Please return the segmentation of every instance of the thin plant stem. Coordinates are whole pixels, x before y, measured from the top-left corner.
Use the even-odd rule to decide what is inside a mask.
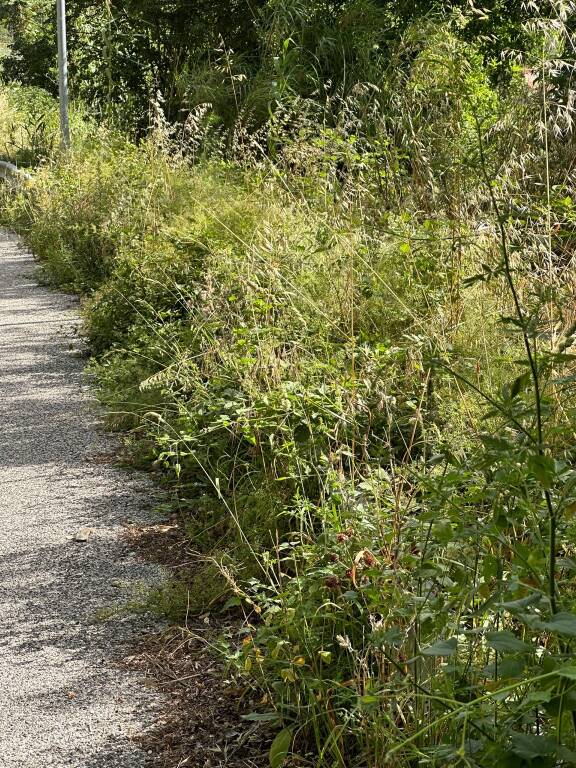
[[[533,341],[534,345],[533,350],[525,316],[522,309],[517,289],[514,281],[509,251],[507,234],[499,204],[494,191],[494,183],[488,173],[480,122],[477,115],[474,115],[478,138],[478,145],[481,171],[485,181],[496,218],[500,237],[500,247],[503,260],[505,278],[511,295],[518,321],[520,325],[524,347],[531,375],[535,401],[537,440],[537,451],[539,456],[544,456],[543,433],[542,397],[537,357],[536,337]],[[557,518],[549,489],[543,489],[549,520],[549,596],[552,613],[557,613],[556,586],[556,552]]]

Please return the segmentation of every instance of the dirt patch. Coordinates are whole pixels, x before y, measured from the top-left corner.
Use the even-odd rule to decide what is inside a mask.
[[[265,724],[246,721],[241,717],[257,708],[249,690],[240,686],[227,671],[218,650],[225,638],[232,640],[238,635],[241,622],[233,618],[204,613],[201,617],[186,616],[186,626],[174,627],[145,639],[134,655],[124,661],[129,667],[140,671],[167,699],[167,706],[156,727],[139,740],[139,745],[147,751],[155,768],[217,768],[261,768],[268,764],[268,751],[273,735]],[[176,518],[169,522],[145,527],[127,524],[126,534],[131,546],[145,559],[162,565],[185,584],[195,565],[189,550],[190,542]]]

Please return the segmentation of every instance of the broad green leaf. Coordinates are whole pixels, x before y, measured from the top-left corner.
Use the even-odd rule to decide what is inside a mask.
[[[292,728],[285,728],[278,733],[272,743],[269,754],[269,758],[270,768],[281,768],[289,752],[292,742]]]
[[[232,607],[236,607],[241,605],[241,600],[238,596],[233,596],[226,602],[222,609],[224,611],[226,611],[232,608]]]
[[[502,453],[509,455],[512,447],[510,442],[504,439],[499,438],[487,433],[481,433],[480,438],[485,447],[492,452],[497,453]]]
[[[560,744],[557,748],[557,757],[564,761],[565,765],[576,765],[576,752]]]
[[[528,694],[524,699],[524,703],[531,705],[547,703],[552,699],[553,693],[551,690],[543,690],[539,691],[534,691]]]
[[[516,600],[497,603],[498,607],[510,612],[514,612],[538,603],[541,601],[543,595],[539,592],[535,592],[523,598]]]
[[[381,699],[373,694],[366,694],[366,695],[359,697],[358,701],[361,706],[370,707],[379,704]]]
[[[563,612],[554,615],[549,621],[541,622],[540,626],[550,632],[561,635],[573,637],[576,637],[576,614]]]
[[[432,526],[432,533],[435,539],[439,542],[445,544],[452,540],[454,536],[452,525],[450,520],[439,520]]]
[[[400,630],[399,627],[392,627],[386,631],[376,630],[374,633],[374,643],[378,642],[382,644],[395,645],[400,645],[405,638],[405,633]]]
[[[528,462],[528,467],[534,476],[541,484],[545,488],[550,488],[556,475],[556,469],[554,460],[550,456],[538,455],[537,454],[529,457]]]
[[[519,394],[521,390],[525,388],[529,381],[529,374],[526,372],[519,376],[514,380],[510,386],[510,393],[512,400]]]
[[[486,640],[488,645],[495,650],[501,653],[529,652],[533,650],[532,646],[516,637],[510,631],[502,630],[504,631],[490,632],[486,633]]]
[[[572,690],[569,690],[560,695],[555,696],[548,702],[544,704],[545,711],[550,715],[557,717],[561,712],[572,712],[576,711],[576,691]]]
[[[556,671],[559,676],[567,678],[572,680],[576,680],[576,665],[567,665],[559,668]]]
[[[484,667],[484,674],[491,679],[496,677],[500,680],[507,680],[516,679],[522,677],[524,673],[525,667],[524,663],[516,658],[509,656],[504,656],[498,660],[498,664],[489,664]]]
[[[436,656],[440,657],[453,655],[457,650],[457,639],[454,637],[448,639],[439,641],[421,650],[421,653],[426,656]]]
[[[497,558],[492,555],[487,555],[484,559],[482,570],[484,578],[488,581],[492,578],[497,576],[499,569],[499,562]]]
[[[512,736],[512,750],[514,754],[528,761],[532,761],[538,758],[548,757],[556,753],[556,742],[552,737],[538,736],[533,734],[515,733]]]

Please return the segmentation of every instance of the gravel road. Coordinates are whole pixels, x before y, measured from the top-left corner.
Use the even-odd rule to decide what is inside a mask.
[[[117,661],[150,626],[151,618],[120,610],[106,620],[102,618],[163,577],[154,566],[137,561],[121,539],[122,522],[149,519],[153,493],[145,478],[119,470],[97,458],[112,445],[97,429],[97,412],[82,372],[75,330],[78,320],[76,300],[39,286],[34,279],[34,259],[19,247],[15,238],[0,232],[0,768],[44,768],[52,766],[141,768],[148,757],[130,738],[151,726],[158,716],[159,698],[137,675],[117,666]],[[85,526],[95,531],[86,544],[74,541],[74,535]]]

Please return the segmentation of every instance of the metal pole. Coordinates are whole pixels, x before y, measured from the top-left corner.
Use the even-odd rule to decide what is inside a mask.
[[[62,144],[65,149],[70,148],[70,131],[68,111],[68,64],[66,30],[66,15],[65,0],[56,0],[57,13],[58,55],[59,83],[60,117],[62,140]]]

